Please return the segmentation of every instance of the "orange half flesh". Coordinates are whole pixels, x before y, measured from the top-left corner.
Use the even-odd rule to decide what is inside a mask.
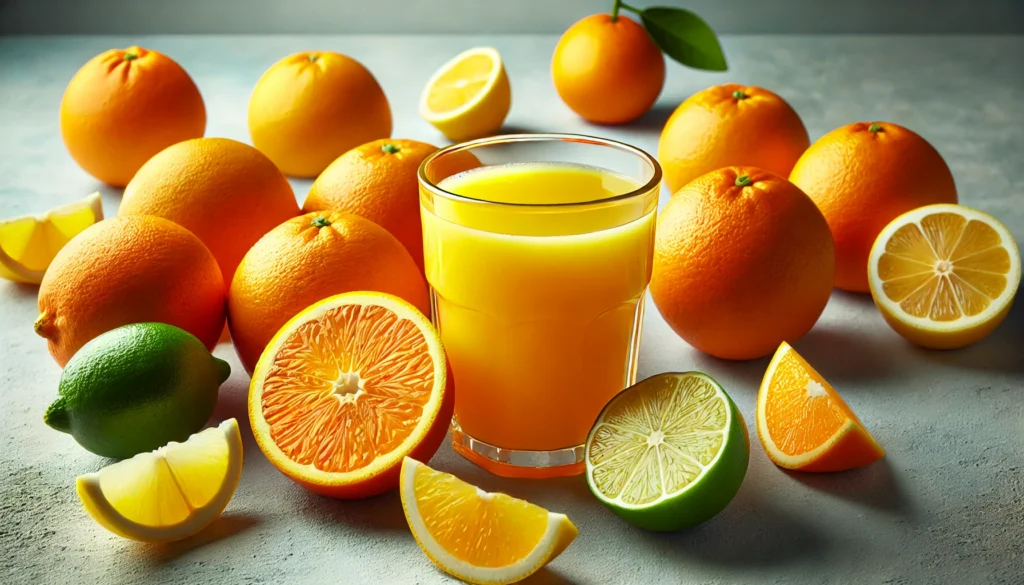
[[[332,297],[307,308],[285,325],[269,344],[255,369],[249,395],[250,420],[259,446],[278,469],[310,490],[341,497],[362,497],[395,487],[402,459],[429,438],[432,443],[447,427],[451,402],[445,356],[436,332],[423,315],[403,300],[380,293],[351,293]]]
[[[884,451],[832,386],[790,346],[784,341],[773,358],[765,374],[758,394],[757,417],[758,434],[768,456],[776,465],[788,469],[807,471],[838,471],[864,466],[884,456]]]

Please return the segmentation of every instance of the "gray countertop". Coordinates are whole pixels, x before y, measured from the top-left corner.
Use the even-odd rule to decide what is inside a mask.
[[[581,534],[564,554],[530,581],[533,585],[568,583],[1021,583],[1024,558],[1024,302],[990,338],[963,351],[935,352],[912,347],[887,327],[868,297],[836,292],[818,325],[795,346],[831,381],[887,450],[887,459],[861,470],[829,475],[792,475],[772,465],[757,442],[754,426],[755,394],[768,359],[733,364],[701,355],[675,336],[654,310],[647,311],[639,375],[700,369],[720,380],[747,419],[752,439],[750,468],[739,494],[722,514],[694,530],[672,534],[650,534],[625,524],[591,497],[581,477],[546,481],[507,480],[487,475],[443,446],[431,464],[490,490],[501,490],[569,515]],[[0,217],[37,212],[101,189],[107,216],[115,215],[121,192],[101,185],[78,168],[62,148],[57,115],[63,88],[80,65],[104,49],[137,43],[169,54],[188,70],[204,94],[209,122],[206,134],[247,140],[246,110],[249,93],[262,71],[288,53],[311,49],[339,50],[360,60],[373,71],[389,96],[395,118],[395,135],[439,143],[443,139],[415,113],[421,88],[434,69],[461,49],[480,44],[494,44],[504,55],[514,95],[506,130],[579,132],[619,138],[654,153],[662,123],[681,99],[709,85],[734,80],[779,92],[801,114],[813,139],[840,125],[861,120],[888,120],[914,129],[938,147],[954,173],[962,202],[995,215],[1024,243],[1024,189],[1019,177],[1024,154],[1024,37],[725,37],[731,71],[705,74],[670,63],[667,85],[655,109],[632,126],[592,127],[574,116],[558,99],[550,82],[548,66],[555,36],[463,37],[237,37],[0,37]],[[26,583],[445,583],[451,581],[422,555],[407,528],[396,492],[364,501],[335,501],[308,493],[277,472],[261,454],[249,433],[245,408],[248,380],[229,344],[218,347],[215,354],[231,362],[234,372],[221,391],[215,420],[236,416],[244,428],[246,456],[241,485],[222,519],[191,540],[164,546],[143,545],[111,535],[88,518],[74,493],[74,478],[108,463],[43,425],[42,414],[55,394],[60,371],[33,330],[37,288],[0,282],[0,583]],[[303,198],[310,182],[293,181],[298,198]]]

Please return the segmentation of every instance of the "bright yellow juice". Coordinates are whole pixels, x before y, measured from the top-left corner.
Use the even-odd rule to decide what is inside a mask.
[[[605,200],[635,191],[642,186],[634,179],[595,167],[556,163],[522,163],[482,167],[442,180],[439,188],[475,201],[438,197],[422,205],[427,279],[433,288],[435,316],[455,377],[457,426],[475,439],[503,449],[545,451],[576,447],[584,443],[592,424],[607,401],[635,379],[635,358],[645,291],[650,279],[657,192],[617,203]]]

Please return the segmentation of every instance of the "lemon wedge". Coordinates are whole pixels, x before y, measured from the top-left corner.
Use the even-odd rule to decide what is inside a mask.
[[[103,215],[100,194],[96,192],[81,200],[59,207],[37,216],[29,216],[0,220],[0,277],[17,282],[39,284],[47,268],[60,249],[71,239],[86,228],[103,219]]]
[[[445,572],[469,583],[495,585],[517,582],[531,575],[563,552],[578,534],[577,529],[565,515],[550,512],[540,507],[501,493],[488,493],[449,474],[437,471],[407,456],[403,461],[400,483],[401,500],[412,534],[428,557]]]
[[[872,247],[868,265],[868,279],[872,297],[889,325],[908,340],[925,347],[940,349],[958,348],[980,340],[992,332],[1006,318],[1021,280],[1021,261],[1017,245],[1006,227],[989,215],[964,206],[952,204],[936,204],[915,209],[898,217],[882,230]]]
[[[77,478],[77,492],[87,512],[103,527],[122,537],[148,542],[169,542],[195,535],[220,516],[233,495],[240,479],[243,458],[241,437],[236,419],[228,419],[216,427],[207,429],[193,435],[183,443],[172,442],[156,451],[141,454]]]
[[[463,141],[495,133],[501,126],[510,109],[511,101],[510,85],[499,53],[491,47],[477,47],[463,52],[446,63],[430,78],[422,95],[419,109],[422,117],[433,125],[452,141]]]

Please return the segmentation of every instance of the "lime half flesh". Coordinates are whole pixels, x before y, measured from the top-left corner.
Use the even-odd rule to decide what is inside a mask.
[[[644,380],[621,392],[606,405],[589,434],[586,445],[586,479],[593,494],[614,512],[631,523],[650,530],[677,530],[693,526],[709,519],[725,508],[738,491],[746,472],[749,456],[749,438],[744,420],[733,402],[718,383],[703,373],[689,372],[660,374]]]

